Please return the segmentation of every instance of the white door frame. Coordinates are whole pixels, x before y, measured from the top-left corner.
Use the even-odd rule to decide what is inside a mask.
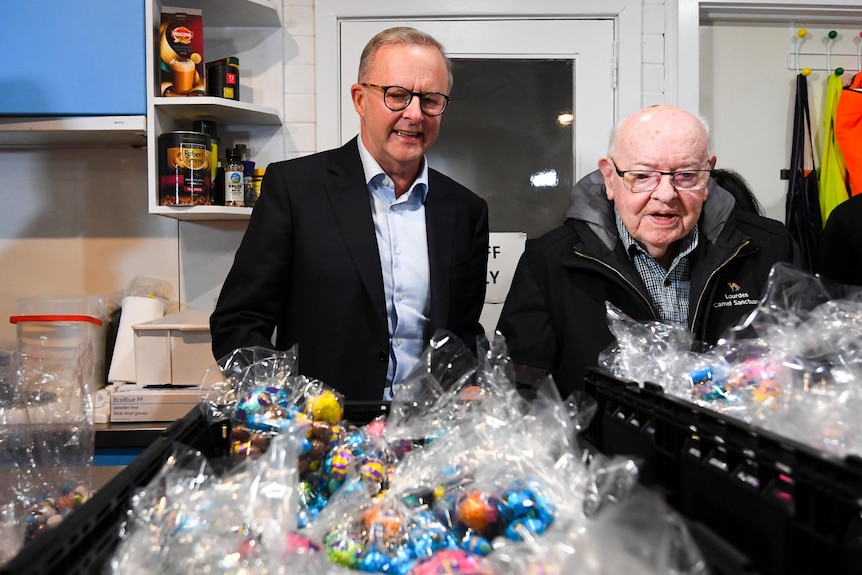
[[[468,3],[461,0],[444,0],[395,4],[390,1],[374,0],[326,0],[315,3],[316,37],[316,86],[317,150],[339,147],[338,134],[341,123],[340,112],[339,28],[342,20],[375,18],[374,19],[399,21],[415,18],[474,18],[501,19],[612,18],[615,22],[617,43],[617,95],[615,105],[615,120],[637,111],[641,106],[642,84],[641,80],[642,8],[639,0],[536,0],[525,6],[523,0],[472,0]]]

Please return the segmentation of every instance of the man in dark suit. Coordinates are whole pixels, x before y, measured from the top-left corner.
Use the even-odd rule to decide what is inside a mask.
[[[447,329],[472,346],[483,332],[479,319],[485,296],[488,249],[488,203],[461,185],[429,167],[425,154],[437,137],[452,85],[451,63],[435,38],[412,28],[392,28],[374,36],[361,55],[358,82],[351,87],[352,100],[361,120],[360,135],[340,148],[270,165],[264,178],[261,193],[210,320],[214,355],[218,360],[239,347],[258,346],[273,347],[284,350],[298,343],[299,373],[322,380],[352,400],[390,399],[437,329]]]

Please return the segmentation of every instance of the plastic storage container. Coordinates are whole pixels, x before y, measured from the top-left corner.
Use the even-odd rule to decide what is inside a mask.
[[[24,367],[55,372],[72,376],[80,375],[90,392],[105,387],[106,379],[105,357],[106,353],[107,316],[104,298],[98,296],[74,298],[25,297],[17,300],[19,314],[10,318],[11,323],[16,324],[18,349],[24,356]]]
[[[65,382],[71,385],[83,384],[90,393],[105,385],[104,374],[104,324],[101,319],[84,315],[17,315],[9,319],[17,328],[18,349],[22,356],[22,366],[25,372],[31,373],[35,372],[54,375],[57,381]]]
[[[140,488],[146,486],[161,468],[178,443],[197,449],[215,463],[227,456],[229,450],[230,422],[226,420],[210,424],[201,410],[195,406],[186,416],[170,425],[148,448],[94,495],[92,499],[62,522],[56,529],[32,542],[0,570],[0,575],[89,575],[102,572],[118,544],[120,523],[125,519],[130,497]],[[703,552],[712,575],[758,575],[747,559],[704,524],[697,522],[688,522],[689,529]],[[389,412],[388,402],[348,402],[345,406],[345,419],[357,425],[367,424],[378,416]]]
[[[209,321],[211,310],[187,309],[174,314],[144,323],[133,325],[135,362],[138,385],[159,385],[163,384],[186,385],[199,385],[208,368],[216,363],[212,354]]]
[[[19,315],[86,315],[103,319],[107,316],[105,298],[101,296],[84,296],[82,297],[21,297],[16,299]]]

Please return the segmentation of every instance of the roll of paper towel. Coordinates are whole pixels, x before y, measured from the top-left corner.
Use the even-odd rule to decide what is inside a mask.
[[[115,345],[108,375],[108,382],[126,382],[133,383],[137,382],[134,349],[134,333],[133,326],[139,324],[162,318],[165,310],[165,302],[157,298],[137,296],[125,296],[121,303],[121,312]]]

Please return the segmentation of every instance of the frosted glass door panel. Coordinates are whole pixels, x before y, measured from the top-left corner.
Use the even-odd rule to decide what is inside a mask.
[[[573,77],[574,63],[570,60],[494,60],[460,59],[454,62],[456,83],[452,92],[455,99],[447,110],[439,138],[429,154],[430,164],[473,190],[488,200],[491,231],[524,231],[530,236],[536,236],[560,224],[568,207],[571,188],[574,182]]]

